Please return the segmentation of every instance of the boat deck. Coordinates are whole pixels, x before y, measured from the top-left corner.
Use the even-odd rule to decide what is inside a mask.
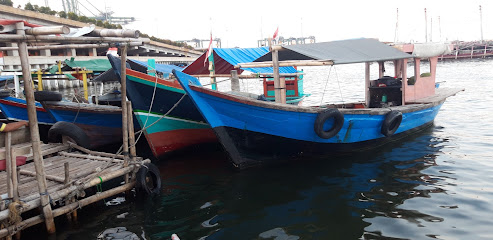
[[[439,102],[451,96],[453,96],[459,92],[466,90],[463,88],[439,88],[435,90],[435,94],[432,96],[415,100],[410,101],[406,101],[406,104],[423,104],[434,103]]]

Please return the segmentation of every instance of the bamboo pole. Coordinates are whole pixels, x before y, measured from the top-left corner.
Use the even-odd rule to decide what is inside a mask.
[[[135,183],[133,181],[132,183],[126,184],[103,192],[80,200],[72,203],[63,207],[58,208],[53,211],[53,216],[57,217],[61,215],[69,213],[74,210],[80,207],[83,207],[106,198],[116,195],[116,194],[130,190],[134,187]],[[39,216],[32,217],[21,222],[13,226],[6,228],[0,230],[0,237],[4,237],[9,236],[10,233],[30,227],[43,222],[42,216],[38,215]]]
[[[126,63],[127,51],[127,47],[128,46],[124,45],[122,50],[121,57],[121,94],[122,118],[122,125],[123,145],[124,167],[127,167],[129,162],[129,158],[128,131],[128,111],[126,101],[127,101],[126,96]],[[129,182],[128,176],[126,176],[125,179],[125,183]]]
[[[60,177],[56,176],[46,175],[46,179],[49,180],[58,182],[63,183],[65,182],[65,178]],[[34,172],[26,170],[21,170],[18,172],[22,175],[24,175],[34,177],[36,176],[36,172]]]
[[[122,37],[133,38],[137,38],[141,35],[139,30],[121,29],[94,29],[90,34],[91,36],[106,37]]]
[[[146,38],[142,38],[134,39],[129,38],[107,37],[77,37],[77,38],[61,36],[35,36],[15,34],[0,34],[0,42],[10,42],[16,40],[27,42],[37,42],[42,41],[63,42],[94,43],[104,42],[123,43],[139,42],[146,43],[150,43],[150,39]]]
[[[73,44],[55,45],[35,46],[28,46],[28,50],[35,50],[56,49],[62,49],[73,48],[77,49],[84,48],[108,48],[106,47],[114,46],[114,44],[108,43],[96,43],[94,44]],[[5,51],[18,50],[18,47],[0,47],[0,51]],[[144,43],[141,41],[135,41],[137,42],[132,42],[128,43],[128,46],[142,46]]]
[[[294,66],[323,66],[334,65],[333,61],[331,60],[300,60],[298,61],[280,61],[279,63],[279,67]],[[240,63],[235,66],[235,68],[245,68],[266,67],[270,67],[274,66],[272,61],[267,61],[265,62],[260,62],[244,63]]]
[[[36,173],[36,178],[38,182],[38,188],[40,195],[40,200],[47,230],[47,232],[51,234],[56,231],[51,207],[49,197],[47,193],[47,186],[45,176],[45,172],[43,164],[43,157],[41,153],[39,130],[38,125],[35,104],[33,88],[31,84],[32,80],[30,72],[30,66],[28,60],[27,42],[21,41],[18,43],[19,48],[18,52],[20,57],[23,75],[29,122],[30,131],[33,150],[33,156]],[[24,22],[16,23],[17,34],[21,36],[25,36],[24,29]]]
[[[63,156],[80,158],[91,159],[91,160],[106,161],[116,163],[121,163],[125,161],[118,159],[107,158],[109,157],[107,157],[93,156],[81,154],[64,152],[59,152],[59,155]]]
[[[7,158],[7,155],[6,157],[6,161],[10,161],[12,163],[10,164],[11,170],[11,178],[12,176],[11,182],[12,180],[13,198],[14,202],[20,201],[19,200],[19,196],[18,183],[19,175],[18,177],[17,167],[16,154],[14,149],[10,146],[10,158]],[[10,141],[9,145],[11,145],[11,138]]]
[[[12,162],[10,161],[11,157],[11,132],[6,132],[5,137],[5,161],[6,167],[7,185],[7,189],[8,197],[12,199],[14,195],[12,177],[12,165],[11,167]]]
[[[370,83],[370,62],[365,62],[365,103],[368,108],[370,107],[370,89],[369,91]]]
[[[99,152],[90,150],[77,145],[71,142],[68,142],[69,146],[74,148],[85,153],[92,155],[103,156],[103,157],[118,158],[122,159],[125,157],[122,155],[112,154],[103,152]]]
[[[279,73],[279,69],[278,50],[276,49],[272,51],[273,68],[274,82],[275,102],[280,103],[286,103],[286,95],[285,82],[285,78],[280,78]]]
[[[70,33],[70,28],[62,25],[63,26],[48,26],[36,27],[28,29],[25,30],[25,33],[29,35],[42,35],[61,34],[66,34]]]
[[[230,71],[231,75],[231,90],[234,91],[240,91],[240,85],[238,76],[238,72],[236,70],[232,70]]]
[[[130,155],[133,161],[136,156],[135,136],[134,126],[133,121],[133,114],[132,103],[129,101],[127,101],[128,123],[129,139],[130,151]]]

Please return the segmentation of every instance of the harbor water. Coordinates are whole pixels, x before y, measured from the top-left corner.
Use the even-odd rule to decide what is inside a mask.
[[[230,167],[226,154],[217,145],[206,149],[192,149],[156,162],[161,172],[163,187],[160,195],[151,199],[113,199],[113,204],[102,203],[80,209],[78,224],[70,224],[62,219],[57,221],[56,239],[97,239],[102,232],[121,227],[120,239],[170,239],[174,232],[182,239],[274,239],[278,240],[319,239],[493,239],[493,143],[493,112],[490,107],[493,100],[493,59],[438,62],[437,79],[441,87],[465,88],[465,91],[447,99],[437,117],[433,126],[401,140],[362,154],[292,162],[282,165],[257,168],[239,172]],[[317,105],[321,102],[346,102],[363,100],[364,91],[364,65],[344,65],[331,68],[305,68],[305,92],[313,94],[303,102],[307,105]],[[26,231],[22,238],[39,240],[42,227]],[[242,87],[256,88],[258,81],[242,80]]]

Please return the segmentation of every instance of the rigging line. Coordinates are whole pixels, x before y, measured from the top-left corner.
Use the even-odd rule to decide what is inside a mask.
[[[184,98],[187,94],[185,94],[187,93],[183,94],[181,98],[177,101],[171,109],[170,109],[162,116],[157,120],[150,125],[138,131],[140,132],[146,130],[152,126],[154,125],[165,117],[178,106],[178,105]]]
[[[326,90],[330,76],[333,66],[332,64],[330,68],[329,67],[329,72],[326,82],[323,93],[319,106],[321,106],[323,101]]]
[[[344,101],[342,92],[340,84],[338,77],[337,70],[338,69],[334,68],[336,77],[336,81],[337,81],[340,93],[342,103],[344,104]]]
[[[84,5],[80,2],[78,2],[79,4],[80,5],[86,9],[88,11],[94,16],[97,16],[92,12]]]
[[[156,93],[158,79],[156,69],[151,66],[147,66],[151,68],[151,71],[155,71],[155,81],[153,93],[148,111],[148,113],[145,121],[143,126],[145,126],[139,131],[139,135],[137,138],[135,142],[135,144],[137,144],[141,137],[143,133],[143,130],[148,128],[147,125],[149,118],[153,105],[155,97],[155,93]]]
[[[85,1],[88,2],[91,6],[102,14],[104,15],[105,14],[96,7],[88,0]]]

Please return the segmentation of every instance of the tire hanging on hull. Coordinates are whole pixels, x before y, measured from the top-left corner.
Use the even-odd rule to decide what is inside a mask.
[[[320,137],[326,139],[332,138],[334,136],[340,131],[344,123],[344,116],[339,110],[335,109],[328,109],[319,113],[315,121],[314,128],[315,133]],[[334,122],[333,127],[326,131],[324,129],[324,125],[327,120],[334,118]]]
[[[396,132],[400,125],[402,121],[402,113],[398,111],[391,111],[385,115],[385,118],[382,124],[381,133],[387,137],[391,136]]]

